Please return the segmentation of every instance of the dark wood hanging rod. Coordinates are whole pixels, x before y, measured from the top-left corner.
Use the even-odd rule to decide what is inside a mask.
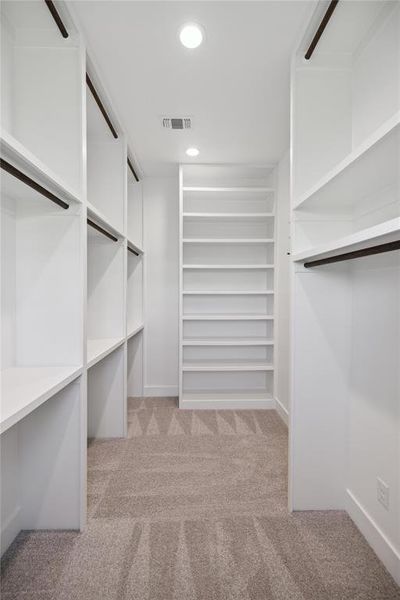
[[[99,108],[99,109],[103,116],[112,134],[115,139],[118,139],[118,135],[111,121],[101,100],[87,72],[86,74],[86,82]]]
[[[138,253],[134,250],[128,246],[127,248],[128,250],[129,251],[134,254],[134,255],[139,256],[139,253]]]
[[[400,250],[400,240],[378,245],[363,249],[349,252],[326,258],[311,261],[304,263],[304,268],[310,268],[327,264],[355,259],[367,256],[398,250]]]
[[[25,174],[9,163],[3,159],[0,159],[0,164],[1,168],[19,180],[39,193],[56,204],[64,209],[68,209],[69,205],[51,192],[46,189]]]
[[[131,162],[129,158],[128,157],[127,162],[129,167],[136,181],[139,182],[139,179]]]
[[[324,31],[337,5],[340,0],[331,0],[331,1],[312,40],[310,45],[305,55],[305,59],[308,60],[310,59]]]
[[[68,38],[69,36],[68,32],[52,0],[45,0],[45,2],[54,20],[58,27],[63,38]]]
[[[100,226],[99,225],[88,218],[87,220],[87,224],[101,233],[108,238],[115,242],[117,242],[118,240],[119,239],[105,229]]]

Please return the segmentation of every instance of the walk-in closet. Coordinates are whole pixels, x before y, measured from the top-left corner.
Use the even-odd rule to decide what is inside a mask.
[[[1,4],[1,212],[1,312],[0,485],[1,597],[11,600],[400,600],[400,1],[392,0],[141,1],[137,0],[3,0]]]

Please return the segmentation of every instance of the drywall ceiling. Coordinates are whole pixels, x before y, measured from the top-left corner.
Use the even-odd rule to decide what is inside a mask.
[[[180,162],[199,162],[268,163],[277,161],[289,145],[289,85],[290,55],[313,6],[313,1],[209,2],[146,2],[105,0],[79,1],[72,3],[87,40],[89,51],[98,67],[104,85],[108,91],[127,132],[130,144],[143,172],[149,176],[173,173]],[[205,40],[199,48],[190,51],[180,44],[177,32],[185,22],[201,23],[205,31]],[[192,116],[194,127],[189,131],[162,130],[162,116]],[[194,145],[201,151],[198,159],[187,159],[185,149]]]

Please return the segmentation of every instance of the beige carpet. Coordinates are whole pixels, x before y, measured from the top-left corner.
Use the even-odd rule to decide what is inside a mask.
[[[89,523],[85,533],[59,532],[22,532],[3,559],[2,576],[2,600],[377,600],[400,600],[400,591],[347,516],[340,512],[303,513],[292,516],[287,513],[287,431],[274,411],[178,411],[172,399],[131,399],[129,405],[129,440],[91,442],[89,446]]]

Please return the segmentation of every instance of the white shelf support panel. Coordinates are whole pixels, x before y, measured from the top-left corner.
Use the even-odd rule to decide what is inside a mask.
[[[224,166],[201,166],[183,165],[180,169],[180,345],[179,357],[180,373],[179,395],[181,408],[273,408],[274,364],[274,341],[275,217],[274,194],[274,168],[248,168]]]

